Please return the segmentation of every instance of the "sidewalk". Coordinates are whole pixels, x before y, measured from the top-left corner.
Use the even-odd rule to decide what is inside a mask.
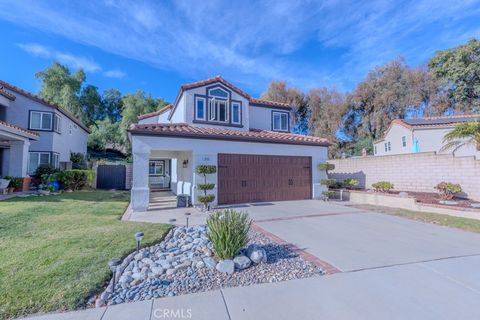
[[[28,318],[34,320],[147,320],[170,319],[240,320],[247,319],[356,319],[380,320],[411,319],[433,320],[444,319],[480,319],[480,309],[477,304],[480,299],[480,255],[460,257],[407,264],[383,268],[376,268],[355,272],[347,272],[326,276],[244,287],[230,288],[208,292],[118,305],[114,306],[60,314],[54,314]]]

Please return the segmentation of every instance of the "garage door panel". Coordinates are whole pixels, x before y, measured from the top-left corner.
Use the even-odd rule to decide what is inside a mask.
[[[251,202],[307,199],[311,198],[311,157],[251,155],[227,154],[219,154],[218,159],[219,170],[218,179],[219,188],[218,190],[219,204],[243,203]]]

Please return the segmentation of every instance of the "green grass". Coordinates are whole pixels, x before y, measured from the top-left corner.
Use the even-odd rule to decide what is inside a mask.
[[[459,229],[472,232],[480,233],[480,220],[458,217],[451,216],[443,214],[413,211],[402,209],[379,206],[367,205],[360,205],[355,207],[377,212],[383,213],[406,218],[414,220],[423,222],[436,224],[440,225]]]
[[[135,250],[134,232],[142,231],[146,234],[142,245],[148,245],[160,241],[169,229],[167,225],[126,222],[119,220],[128,203],[128,193],[95,190],[63,194],[56,196],[17,198],[0,202],[0,319],[20,316],[33,313],[60,310],[69,310],[82,307],[91,294],[99,292],[111,276],[107,263],[112,257],[123,257]]]

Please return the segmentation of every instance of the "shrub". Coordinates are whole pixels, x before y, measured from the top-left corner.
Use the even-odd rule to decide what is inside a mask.
[[[322,171],[326,171],[333,170],[335,169],[335,165],[330,163],[322,163],[318,165],[318,169]]]
[[[439,183],[435,188],[435,189],[439,190],[440,196],[443,200],[452,200],[455,196],[456,193],[462,192],[462,189],[460,185],[449,182],[443,182]]]
[[[60,170],[53,167],[52,165],[48,164],[42,164],[44,165],[40,165],[36,170],[34,174],[34,177],[40,180],[41,180],[42,183],[47,183],[41,179],[45,178],[43,177],[48,177],[48,176],[59,172]]]
[[[197,184],[198,189],[203,191],[205,193],[204,194],[197,197],[198,201],[204,204],[205,209],[207,209],[209,204],[215,200],[215,196],[213,195],[208,195],[206,191],[214,189],[215,185],[214,183],[207,183],[207,175],[210,174],[216,173],[216,166],[212,165],[200,165],[196,167],[196,172],[204,176],[204,183]]]
[[[77,154],[76,152],[72,152],[70,155],[70,160],[72,163],[72,169],[87,169],[87,164],[85,155],[79,152]]]
[[[394,186],[391,182],[387,181],[380,181],[373,184],[372,183],[372,187],[376,190],[375,191],[385,192],[389,192],[392,188],[393,190]]]
[[[65,189],[79,190],[85,187],[91,183],[95,177],[94,171],[90,170],[85,170],[73,169],[71,170],[67,170],[63,171],[58,174],[58,179]]]
[[[359,185],[359,180],[351,178],[348,178],[343,181],[344,186],[348,189],[352,189],[357,186]]]
[[[6,176],[3,178],[10,181],[8,187],[9,188],[17,189],[21,187],[23,183],[23,179],[20,177],[18,177]]]
[[[208,231],[207,232],[208,237],[213,245],[213,250],[216,256],[221,259],[232,259],[248,242],[248,233],[252,222],[247,213],[239,212],[231,209],[227,209],[222,211],[218,211],[210,215],[207,220]]]
[[[334,185],[338,182],[334,179],[322,179],[321,181],[320,179],[320,184],[330,187],[336,186]]]
[[[213,183],[201,183],[203,184],[198,184],[197,187],[198,189],[203,191],[207,190],[211,190],[215,188],[215,184]]]
[[[335,191],[329,190],[325,191],[322,192],[322,193],[324,197],[324,200],[327,201],[332,198],[335,194]]]

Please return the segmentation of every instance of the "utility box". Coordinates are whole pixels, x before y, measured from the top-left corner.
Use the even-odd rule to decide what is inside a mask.
[[[190,197],[189,195],[185,194],[180,194],[182,195],[177,195],[177,207],[189,207],[191,206]]]

